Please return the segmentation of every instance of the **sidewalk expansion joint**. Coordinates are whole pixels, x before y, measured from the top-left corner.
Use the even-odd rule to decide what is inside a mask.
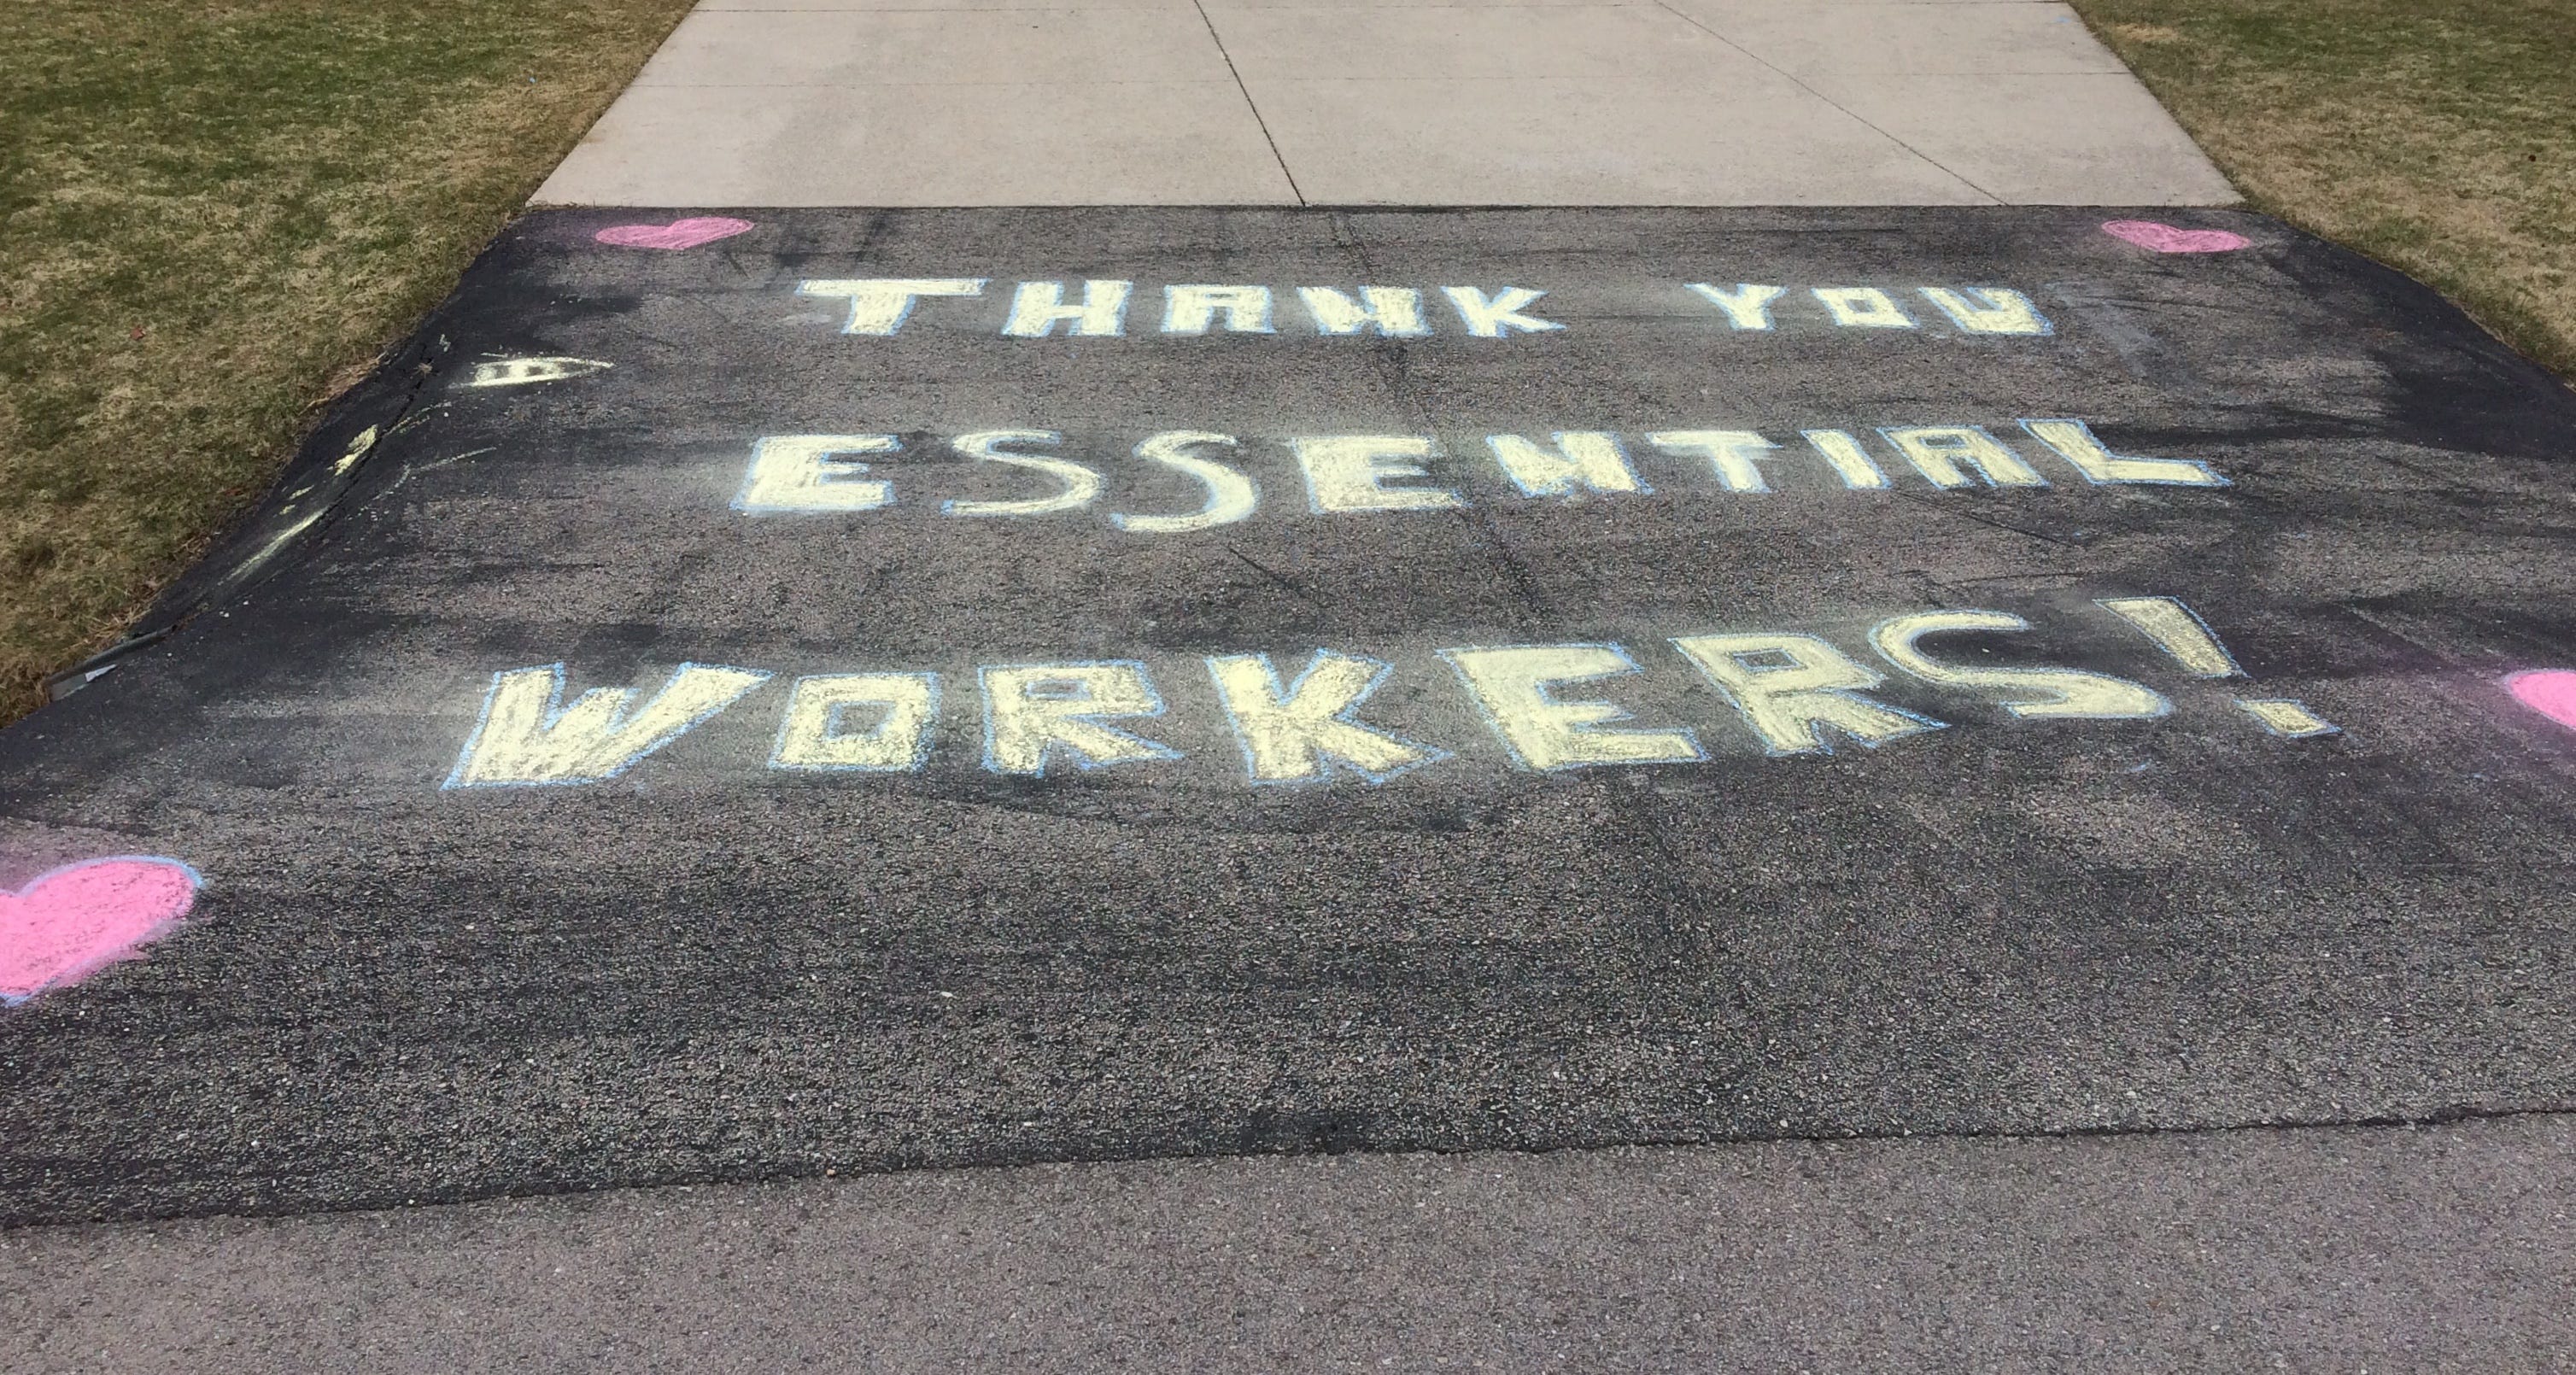
[[[1193,0],[1194,7],[1218,50],[1264,137],[1265,141],[1299,205],[1303,207],[1309,204],[1286,161],[1264,116],[1253,99],[1220,35],[1200,0]]]

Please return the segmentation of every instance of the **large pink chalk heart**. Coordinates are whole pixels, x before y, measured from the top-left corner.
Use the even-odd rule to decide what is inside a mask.
[[[2576,730],[2576,670],[2540,670],[2513,674],[2504,681],[2511,694],[2525,706],[2569,729]]]
[[[74,864],[42,874],[16,893],[0,890],[0,1001],[20,1003],[40,992],[75,983],[107,964],[131,956],[136,948],[164,933],[191,909],[200,880],[193,868],[173,860],[142,857],[112,857]]]
[[[677,220],[667,225],[633,224],[615,226],[600,230],[593,236],[597,242],[614,246],[675,251],[688,249],[743,233],[755,228],[754,222],[728,217],[692,217]]]
[[[2115,220],[2100,225],[2104,232],[2140,247],[2161,253],[2205,253],[2231,251],[2248,247],[2252,241],[2243,236],[2226,230],[2189,230],[2151,221],[2133,220]]]

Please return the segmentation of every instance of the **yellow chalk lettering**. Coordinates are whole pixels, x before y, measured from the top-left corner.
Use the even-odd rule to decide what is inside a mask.
[[[1446,753],[1404,740],[1355,720],[1352,715],[1393,669],[1384,661],[1317,650],[1294,683],[1283,688],[1270,658],[1263,654],[1211,657],[1206,662],[1241,748],[1250,780],[1256,784],[1321,781],[1340,763],[1373,785],[1440,758]]]
[[[736,509],[752,514],[865,511],[886,506],[893,500],[890,482],[864,478],[868,465],[841,455],[894,453],[901,447],[896,435],[787,435],[757,439],[743,486],[732,504]]]
[[[985,285],[985,279],[818,279],[801,281],[797,291],[802,295],[846,298],[849,314],[842,333],[867,335],[893,335],[902,327],[919,297],[980,297]]]
[[[1912,329],[1918,326],[1884,290],[1868,287],[1820,287],[1812,289],[1811,294],[1828,311],[1836,325],[1846,327]]]
[[[1771,490],[1755,457],[1780,447],[1757,433],[1748,431],[1675,431],[1650,434],[1647,442],[1672,455],[1705,458],[1725,491],[1765,493]]]
[[[1728,698],[1774,756],[1831,752],[1831,744],[1820,728],[1829,727],[1868,747],[1945,727],[1943,723],[1859,695],[1885,681],[1882,675],[1855,662],[1818,637],[1793,634],[1739,634],[1676,638],[1671,642]]]
[[[1161,328],[1165,334],[1202,335],[1208,333],[1218,312],[1225,315],[1227,332],[1272,333],[1272,294],[1268,286],[1252,285],[1169,285],[1165,287],[1165,313]]]
[[[1471,336],[1488,338],[1505,337],[1514,332],[1545,332],[1565,329],[1564,324],[1526,315],[1523,310],[1544,295],[1544,291],[1525,288],[1506,288],[1490,297],[1475,287],[1449,286],[1442,288]]]
[[[1110,719],[1162,716],[1165,708],[1143,664],[1131,661],[983,667],[980,671],[985,710],[985,767],[993,772],[1043,777],[1049,764],[1067,759],[1085,771],[1121,764],[1176,759],[1178,750],[1101,723]]]
[[[1836,472],[1848,490],[1885,489],[1889,484],[1888,480],[1857,439],[1848,432],[1836,429],[1802,430],[1802,435]]]
[[[1960,460],[1965,460],[1992,486],[2047,487],[2048,481],[2000,441],[1979,426],[1920,426],[1881,429],[1880,433],[1907,458],[1917,471],[1940,488],[1974,487],[1976,481],[1960,470]]]
[[[1451,665],[1517,763],[1542,772],[1597,765],[1693,762],[1704,757],[1696,738],[1688,729],[1604,728],[1610,723],[1630,719],[1631,713],[1614,703],[1596,700],[1561,701],[1553,695],[1554,687],[1640,672],[1636,664],[1615,644],[1567,644],[1487,648],[1463,648],[1438,651]]]
[[[1431,333],[1422,316],[1420,293],[1416,290],[1366,286],[1359,288],[1364,305],[1337,289],[1324,287],[1299,287],[1300,298],[1322,335],[1352,335],[1372,326],[1381,336],[1418,337]]]
[[[1781,286],[1742,283],[1730,290],[1703,283],[1690,283],[1688,288],[1723,310],[1735,331],[1768,331],[1774,328],[1769,306],[1786,292]]]
[[[638,708],[635,688],[600,688],[587,691],[567,707],[560,705],[566,676],[562,664],[495,673],[477,725],[444,787],[581,784],[613,777],[718,712],[770,677],[767,672],[685,663],[675,669],[660,690]]]
[[[1956,290],[1938,287],[1922,287],[1919,293],[1941,310],[1962,333],[2048,336],[2054,328],[2023,293],[2004,288],[1972,287]]]
[[[1222,464],[1189,454],[1188,449],[1201,445],[1235,446],[1239,442],[1232,436],[1218,433],[1177,431],[1153,435],[1135,447],[1136,457],[1178,470],[1197,478],[1207,489],[1207,500],[1199,511],[1183,515],[1149,516],[1112,513],[1110,519],[1115,528],[1142,533],[1177,533],[1211,528],[1241,521],[1253,514],[1258,505],[1258,488],[1250,478]]]
[[[1553,437],[1554,449],[1518,435],[1489,435],[1487,442],[1505,474],[1523,494],[1531,496],[1562,496],[1579,487],[1598,492],[1649,493],[1632,469],[1615,435],[1604,432],[1557,432]]]
[[[2318,716],[2295,699],[2237,699],[2236,704],[2274,734],[2289,738],[2304,738],[2339,733],[2341,728]]]
[[[960,516],[1033,516],[1078,509],[1089,504],[1099,493],[1103,481],[1098,472],[1084,465],[1044,456],[1006,452],[997,447],[1005,443],[1060,443],[1061,435],[1053,431],[1009,430],[960,435],[951,443],[959,452],[977,460],[999,463],[1049,475],[1058,483],[1058,490],[1051,494],[1019,500],[950,500],[943,503],[943,513]]]
[[[2027,630],[2028,622],[2010,613],[1980,610],[1952,610],[1901,616],[1882,622],[1871,631],[1872,645],[1892,664],[1915,677],[1938,685],[1985,689],[2005,693],[1999,703],[2014,716],[2027,719],[2054,718],[2120,719],[2161,717],[2171,710],[2166,698],[2139,684],[2107,675],[2063,668],[1995,668],[1962,666],[1934,660],[1920,650],[1916,641],[1930,634]]]
[[[1087,280],[1080,304],[1064,304],[1062,283],[1050,281],[1022,282],[1016,287],[1010,314],[1002,334],[1010,337],[1031,338],[1048,337],[1059,322],[1066,324],[1068,336],[1120,336],[1123,332],[1123,315],[1133,284],[1122,280]]]
[[[2233,484],[2202,462],[2191,460],[2140,458],[2112,454],[2092,433],[2084,421],[2070,419],[2025,419],[2018,423],[2063,458],[2094,484],[2150,484],[2222,487]]]
[[[2096,603],[2136,626],[2194,676],[2210,679],[2244,675],[2242,670],[2204,622],[2180,600],[2167,597],[2137,597],[2100,600]]]
[[[909,771],[919,768],[926,756],[939,699],[936,675],[924,672],[883,672],[807,676],[795,681],[771,760],[771,767],[796,770]],[[854,708],[874,712],[877,720],[865,731],[844,731],[844,719]]]
[[[1312,509],[1318,512],[1439,509],[1465,506],[1459,494],[1445,489],[1384,486],[1386,479],[1425,476],[1424,462],[1438,454],[1431,436],[1376,436],[1296,437],[1289,442],[1305,476]]]

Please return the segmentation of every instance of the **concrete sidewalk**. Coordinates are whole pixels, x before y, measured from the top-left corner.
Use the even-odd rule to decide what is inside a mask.
[[[2064,5],[2027,0],[1814,4],[1788,0],[1673,0],[1669,3],[1408,4],[1395,0],[711,0],[693,13],[534,200],[554,205],[937,206],[1126,204],[1313,205],[2224,204],[2236,196],[2166,113]]]
[[[1260,1158],[928,1172],[743,1187],[650,1190],[265,1221],[225,1219],[0,1233],[0,1345],[13,1371],[295,1372],[945,1370],[1078,1371],[1413,1369],[1720,1371],[2538,1371],[2560,1369],[2576,1342],[2576,1122],[2544,1115],[2445,1126],[2036,1139],[1819,1142],[1563,1153]]]

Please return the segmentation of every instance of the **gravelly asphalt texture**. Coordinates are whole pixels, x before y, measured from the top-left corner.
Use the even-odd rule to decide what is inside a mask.
[[[2405,279],[2257,216],[2190,212],[2252,241],[2237,252],[2157,255],[2100,232],[2100,210],[807,212],[679,252],[601,245],[599,228],[672,216],[563,211],[519,221],[406,349],[330,416],[273,502],[167,604],[186,624],[0,736],[0,886],[101,854],[172,856],[206,876],[189,921],[134,960],[0,1013],[0,1221],[298,1210],[617,1185],[1074,1158],[2415,1119],[2576,1103],[2576,905],[2568,889],[2576,734],[2512,700],[2508,673],[2576,666],[2576,397]],[[570,687],[656,690],[685,662],[774,675],[613,779],[564,787],[449,787],[497,672],[563,663]],[[1392,665],[1357,718],[1449,755],[1387,782],[1252,787],[1204,658],[1267,652],[1288,679],[1320,648]],[[1873,748],[1776,758],[1667,638],[1749,630],[1812,633],[1888,679],[1876,699],[1949,725]],[[1552,690],[1633,713],[1608,729],[1694,731],[1705,761],[1541,772],[1517,766],[1441,649],[1617,643],[1640,671]],[[1167,709],[1119,723],[1180,757],[1029,777],[986,769],[984,665],[1141,662]],[[891,670],[939,673],[941,708],[917,772],[811,773],[768,766],[797,676]],[[2082,668],[2142,683],[2173,704],[2160,719],[2018,720],[2009,689],[1913,677],[1870,649],[1873,625],[1941,607],[2011,612],[2031,628],[1923,639],[1943,664]],[[894,434],[884,509],[781,517],[734,510],[757,438]],[[1314,511],[1288,438],[1436,435],[1440,456],[1380,485],[1454,494],[1445,510]],[[1116,529],[1106,514],[1191,510],[1199,488],[1129,451],[1177,430],[1223,432],[1262,501],[1241,523],[1166,535]],[[1526,497],[1503,479],[1485,435],[1616,432],[1648,493]],[[942,502],[1028,499],[1054,479],[948,445],[987,430],[1061,431],[1052,453],[1105,475],[1090,506],[1017,518],[944,514]],[[1938,488],[1874,428],[1983,425],[2050,486]],[[2076,417],[2123,454],[2203,461],[2232,486],[2090,485],[2015,422]],[[1124,336],[1004,338],[1016,282],[1133,281]],[[853,278],[987,279],[981,296],[924,298],[894,335],[843,334],[847,302],[797,284]],[[2242,676],[2199,678],[2097,600],[2177,597],[2225,642]],[[1424,336],[1320,335],[1295,286],[1422,290]],[[1162,334],[1165,284],[1270,284],[1275,333]],[[1724,491],[1713,466],[1643,436],[1740,428],[1772,438],[1769,493]],[[1921,285],[2022,291],[2051,334],[1972,335],[1927,303]],[[1439,287],[1544,289],[1527,312],[1564,330],[1473,338]],[[1836,326],[1810,287],[1882,286],[1915,327]],[[1691,284],[1782,284],[1772,330],[1736,330]],[[1891,485],[1847,491],[1800,431],[1854,434]],[[613,364],[563,381],[474,387],[477,366],[539,355]],[[2235,699],[2297,699],[2339,734],[2273,735]]]

